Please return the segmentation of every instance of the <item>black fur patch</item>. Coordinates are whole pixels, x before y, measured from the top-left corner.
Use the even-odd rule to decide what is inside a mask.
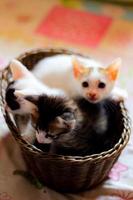
[[[11,110],[15,110],[20,109],[20,106],[18,102],[17,103],[17,99],[15,95],[14,94],[15,89],[11,87],[13,86],[12,85],[15,83],[13,82],[11,83],[10,83],[8,87],[7,87],[5,99],[7,104],[10,108]]]
[[[120,120],[122,116],[121,117],[119,105],[115,103],[108,99],[104,101],[97,104],[92,104],[90,103],[86,100],[82,98],[78,98],[80,99],[77,99],[77,103],[80,109],[84,116],[84,120],[83,120],[81,125],[70,133],[63,135],[54,143],[54,149],[57,154],[67,155],[80,156],[90,155],[102,152],[107,150],[113,147],[119,139],[122,132],[122,127],[120,124],[122,120]],[[101,110],[102,109],[106,112],[106,116],[108,123],[107,130],[100,134],[95,130],[93,128],[98,118],[98,114]],[[91,119],[91,123],[90,125],[90,121]]]
[[[90,155],[102,152],[107,150],[113,147],[116,143],[120,137],[122,131],[122,127],[120,124],[121,120],[121,117],[119,105],[113,102],[109,99],[107,99],[99,103],[95,104],[90,103],[86,100],[83,98],[77,98],[75,101],[83,117],[83,118],[82,122],[78,123],[75,129],[65,134],[60,135],[60,137],[54,140],[50,148],[50,152],[65,155],[81,156]],[[42,114],[39,116],[43,119],[43,116],[49,117],[47,119],[47,121],[50,116],[52,113],[51,119],[52,121],[52,117],[57,114],[61,114],[60,112],[64,111],[65,106],[64,105],[63,100],[56,99],[57,103],[59,101],[59,107],[56,107],[52,101],[47,104],[48,105],[47,110],[47,115],[43,114],[45,113],[45,108],[44,106],[44,111],[41,110]],[[103,131],[103,132],[99,134],[99,131],[96,131],[101,128],[99,127],[98,126],[95,130],[95,126],[99,117],[103,117],[99,114],[104,110],[104,114],[107,120],[107,129]],[[47,151],[44,145],[44,150],[42,144],[41,148],[42,150]],[[44,122],[40,119],[39,123],[43,123]],[[41,103],[40,105],[40,109],[42,109]],[[48,108],[50,104],[50,109],[48,109]],[[62,103],[63,103],[63,107],[62,108]],[[43,101],[45,100],[40,100]]]
[[[37,106],[39,115],[37,122],[37,129],[42,130],[48,131],[47,130],[47,129],[50,123],[51,122],[58,116],[59,116],[66,112],[71,112],[71,110],[67,104],[67,99],[62,97],[50,97],[46,95],[40,95],[38,99],[34,99],[34,96],[32,99],[32,96],[26,97],[26,99],[32,102]]]

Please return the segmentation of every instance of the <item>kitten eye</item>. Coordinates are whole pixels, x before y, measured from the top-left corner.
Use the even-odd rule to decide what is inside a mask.
[[[106,87],[106,84],[103,82],[101,82],[97,85],[99,86],[97,87],[102,89]]]
[[[82,87],[89,87],[89,86],[88,82],[84,81],[83,83],[82,81]]]

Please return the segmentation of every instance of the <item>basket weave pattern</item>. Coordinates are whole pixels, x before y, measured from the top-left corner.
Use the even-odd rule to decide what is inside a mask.
[[[123,129],[121,137],[116,145],[111,149],[107,151],[102,153],[89,156],[82,157],[70,156],[50,155],[38,149],[32,145],[23,140],[20,135],[13,118],[4,108],[5,102],[5,91],[7,86],[12,80],[11,73],[8,66],[1,74],[1,88],[0,92],[1,92],[0,102],[2,110],[3,115],[10,130],[20,147],[24,158],[28,168],[30,172],[46,185],[59,191],[70,192],[75,192],[93,187],[101,182],[106,179],[109,172],[113,165],[121,154],[121,152],[126,145],[129,139],[130,135],[130,121],[127,110],[122,102],[120,104],[121,111],[123,124]],[[28,52],[22,55],[18,58],[23,64],[27,66],[28,69],[32,69],[34,66],[40,59],[58,54],[71,54],[75,53],[71,51],[59,49],[36,49],[38,50]],[[76,53],[78,55],[81,54]]]

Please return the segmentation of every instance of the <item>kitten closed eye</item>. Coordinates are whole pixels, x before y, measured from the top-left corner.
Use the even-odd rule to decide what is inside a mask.
[[[75,127],[76,123],[75,117],[73,113],[67,112],[65,114],[64,112],[61,116],[57,116],[49,125],[48,129],[49,135],[53,136],[57,136],[59,134],[66,133],[70,131]]]
[[[61,118],[65,120],[69,120],[69,121],[74,119],[74,114],[70,112],[66,112],[62,114],[61,117]]]

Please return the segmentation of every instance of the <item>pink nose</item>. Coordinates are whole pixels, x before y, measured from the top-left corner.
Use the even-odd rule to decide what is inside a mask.
[[[96,97],[96,93],[89,93],[89,95],[91,98],[95,98]]]

